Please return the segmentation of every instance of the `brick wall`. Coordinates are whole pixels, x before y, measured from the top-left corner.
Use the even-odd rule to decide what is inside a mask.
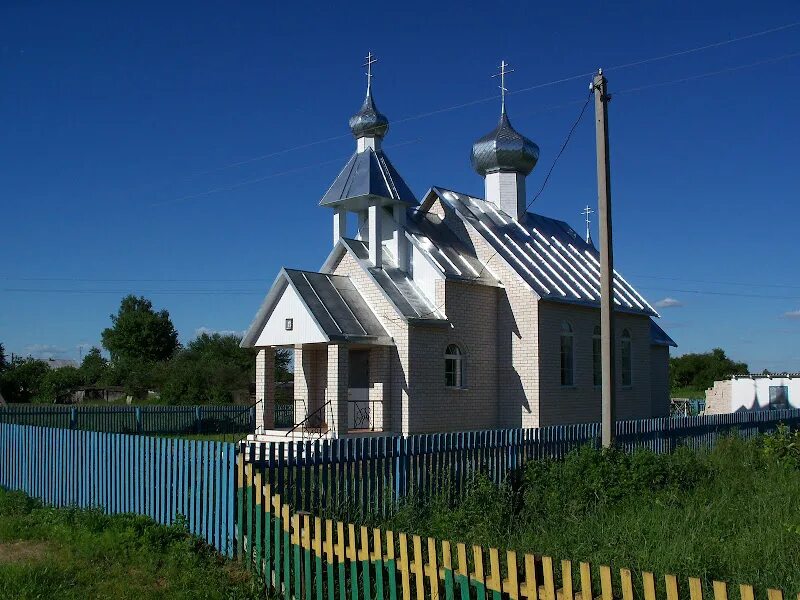
[[[664,417],[669,416],[670,410],[669,354],[669,346],[654,346],[651,346],[651,413],[652,417]]]
[[[600,309],[545,301],[540,301],[539,307],[540,361],[541,368],[540,396],[541,426],[570,423],[591,422],[599,421],[601,416],[601,388],[593,385],[592,339],[595,326],[600,324]],[[647,316],[615,313],[617,403],[616,419],[620,420],[651,417],[651,353],[649,320]],[[573,329],[574,359],[574,386],[562,386],[560,370],[560,338],[562,321],[567,321]],[[628,329],[631,335],[632,347],[631,359],[632,371],[632,386],[621,386],[621,339],[623,329]]]
[[[487,266],[487,270],[499,279],[503,286],[496,291],[495,330],[495,346],[497,391],[496,420],[497,427],[539,427],[539,383],[538,298],[529,287],[472,226],[465,223],[438,199],[433,204],[431,211],[439,216],[476,254],[479,259]],[[491,313],[482,311],[479,304],[473,308],[484,318],[491,319]]]
[[[719,414],[727,414],[732,412],[732,384],[731,380],[724,380],[720,381],[715,381],[713,387],[706,390],[706,404],[704,414],[708,415]]]
[[[339,262],[333,267],[332,273],[349,276],[370,308],[393,339],[395,346],[387,348],[386,365],[390,380],[389,389],[383,392],[385,403],[382,409],[382,417],[385,431],[406,434],[410,432],[408,420],[409,410],[409,397],[407,376],[409,372],[408,333],[409,329],[408,324],[385,297],[380,289],[349,253],[345,252]]]
[[[411,378],[409,379],[411,400],[410,429],[415,433],[493,428],[497,426],[498,411],[497,390],[496,322],[495,318],[498,288],[466,283],[437,281],[437,304],[447,316],[451,326],[446,328],[416,326],[411,328],[409,341]],[[463,366],[464,386],[460,388],[448,388],[445,384],[445,350],[449,344],[457,344],[464,355]]]

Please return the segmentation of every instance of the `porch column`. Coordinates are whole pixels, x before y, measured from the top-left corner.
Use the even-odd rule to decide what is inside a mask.
[[[325,412],[329,429],[338,437],[347,433],[348,429],[348,399],[349,377],[349,350],[346,345],[330,344],[328,348],[327,375],[327,399],[330,403]]]
[[[370,352],[370,360],[369,371],[370,375],[369,404],[371,428],[376,431],[383,431],[388,429],[383,419],[390,414],[388,406],[391,386],[389,374],[389,347],[375,347]]]
[[[294,349],[294,425],[298,424],[306,418],[310,400],[309,387],[309,378],[310,376],[308,360],[301,345],[297,345]]]
[[[274,373],[275,349],[271,347],[259,348],[256,358],[256,403],[255,407],[256,421],[256,428],[255,433],[263,433],[265,429],[271,429],[274,425],[275,378]]]

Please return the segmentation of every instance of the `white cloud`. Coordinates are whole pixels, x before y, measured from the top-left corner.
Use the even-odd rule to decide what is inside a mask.
[[[194,332],[194,337],[198,337],[204,334],[210,335],[217,334],[224,336],[230,335],[234,335],[238,337],[243,337],[246,331],[226,330],[217,330],[203,326],[198,328]]]
[[[655,307],[660,308],[667,308],[680,307],[685,306],[683,302],[676,299],[669,297],[667,297],[661,300],[660,300],[655,303]]]
[[[51,344],[31,344],[24,348],[25,353],[35,358],[47,358],[63,356],[69,353],[67,349]]]
[[[785,312],[783,316],[784,316],[784,318],[796,320],[800,320],[800,309],[796,310],[794,310]]]

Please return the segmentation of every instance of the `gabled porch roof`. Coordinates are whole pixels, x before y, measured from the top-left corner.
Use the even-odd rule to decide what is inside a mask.
[[[330,274],[288,269],[282,269],[277,277],[241,343],[242,347],[290,345],[307,343],[354,342],[363,344],[390,345],[392,340],[355,287],[349,277]]]

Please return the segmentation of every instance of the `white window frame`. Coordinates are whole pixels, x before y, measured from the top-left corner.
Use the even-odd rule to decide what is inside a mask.
[[[458,344],[452,343],[447,346],[444,353],[445,365],[445,387],[449,389],[463,389],[466,387],[465,378],[465,355],[461,348]],[[452,365],[452,375],[454,379],[454,384],[450,385],[451,367]]]

